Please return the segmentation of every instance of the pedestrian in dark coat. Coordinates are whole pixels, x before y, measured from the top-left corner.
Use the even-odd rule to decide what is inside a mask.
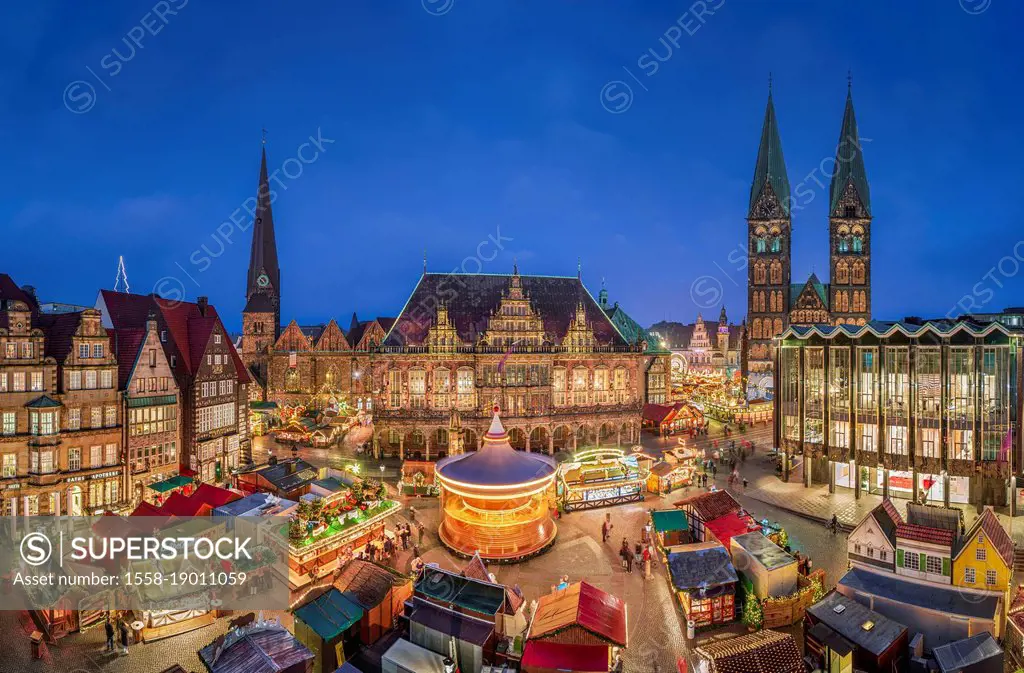
[[[120,624],[120,640],[123,650],[124,654],[128,655],[129,634],[127,625],[122,621]]]
[[[105,627],[106,644],[104,651],[114,651],[114,630],[113,625],[108,617],[105,623],[104,629]]]

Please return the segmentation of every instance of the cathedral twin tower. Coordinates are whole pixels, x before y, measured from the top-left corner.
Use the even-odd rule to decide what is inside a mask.
[[[865,325],[871,318],[870,230],[872,218],[869,191],[851,93],[849,89],[829,189],[829,219],[830,283],[823,283],[812,273],[805,283],[791,283],[791,256],[792,212],[814,199],[813,186],[798,185],[796,197],[791,195],[771,91],[768,98],[750,197],[748,215],[748,371],[767,372],[772,368],[772,339],[779,336],[789,325],[828,324]]]

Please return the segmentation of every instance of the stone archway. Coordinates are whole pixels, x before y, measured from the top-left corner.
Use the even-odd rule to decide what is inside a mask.
[[[622,424],[619,430],[620,434],[620,443],[628,445],[633,445],[636,441],[632,424],[627,422]]]
[[[548,430],[545,426],[538,426],[531,431],[530,436],[530,445],[531,451],[545,453],[549,453],[550,445],[550,434]]]
[[[526,433],[523,429],[516,427],[508,429],[509,442],[512,447],[518,450],[526,450]]]
[[[426,435],[422,430],[415,428],[406,433],[404,440],[404,459],[424,460],[427,446],[426,441]]]
[[[381,429],[376,436],[376,450],[379,457],[387,458],[388,457],[398,457],[400,453],[402,443],[401,438],[401,432],[397,430]]]
[[[577,428],[575,434],[575,443],[574,450],[595,446],[597,438],[594,430],[588,423],[582,423]]]
[[[478,450],[479,440],[477,433],[473,430],[468,428],[464,430],[464,451],[468,452]]]
[[[617,428],[612,422],[605,422],[600,427],[598,437],[598,446],[605,446],[612,445],[617,443]]]
[[[558,425],[553,432],[553,447],[555,451],[568,450],[572,449],[573,434],[571,428],[567,425]]]

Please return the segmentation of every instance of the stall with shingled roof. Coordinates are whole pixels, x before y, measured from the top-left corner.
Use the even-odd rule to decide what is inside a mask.
[[[522,673],[552,673],[556,671],[570,671],[578,673],[604,673],[608,671],[618,650],[626,648],[628,643],[628,624],[627,607],[624,601],[585,582],[578,582],[540,598],[530,624],[522,662]]]
[[[670,579],[674,593],[688,620],[693,620],[698,627],[725,624],[735,620],[735,598],[738,576],[726,547],[717,542],[701,542],[669,548],[667,558]]]

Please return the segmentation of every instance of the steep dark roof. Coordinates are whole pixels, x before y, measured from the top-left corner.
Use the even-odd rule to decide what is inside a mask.
[[[118,386],[119,390],[125,390],[138,358],[141,347],[145,340],[147,333],[145,329],[124,328],[107,330],[110,337],[111,347],[118,361]]]
[[[957,587],[929,583],[926,591],[922,589],[922,585],[888,572],[875,572],[857,567],[853,567],[839,580],[838,585],[856,593],[883,597],[891,601],[915,606],[936,612],[943,612],[959,616],[966,616],[984,619],[992,619],[1001,604],[1001,596],[965,593]]]
[[[393,346],[422,345],[436,314],[435,306],[446,300],[449,317],[462,340],[474,344],[486,328],[492,312],[498,307],[504,293],[509,289],[511,276],[507,274],[452,274],[428,273],[423,275],[387,337],[384,345]],[[531,276],[521,275],[523,290],[542,319],[547,338],[556,344],[565,336],[578,304],[582,301],[588,322],[590,322],[598,345],[626,346],[626,342],[577,277]]]
[[[24,302],[32,311],[38,311],[39,305],[35,297],[19,287],[9,275],[4,273],[0,273],[0,309],[7,310],[9,302],[16,301]]]
[[[848,185],[852,184],[866,213],[870,216],[870,196],[863,156],[862,146],[859,137],[852,99],[852,93],[848,91],[836,155],[835,167],[830,186],[830,214],[835,215],[843,215],[836,210]]]
[[[173,369],[179,381],[195,375],[201,364],[211,336],[216,328],[227,334],[213,305],[208,303],[203,311],[196,303],[161,299],[154,295],[139,295],[101,290],[100,299],[106,311],[106,318],[115,329],[144,329],[151,311],[157,316],[159,330],[166,329],[169,337],[165,352],[176,357]],[[248,383],[251,376],[228,338],[229,352],[234,364],[237,380],[241,383]]]
[[[334,587],[365,610],[371,610],[382,603],[392,588],[404,580],[391,571],[368,561],[355,559],[348,562],[340,575],[334,582]]]
[[[81,312],[50,314],[39,314],[35,320],[35,324],[45,332],[45,341],[44,352],[46,356],[54,358],[58,363],[63,364],[70,353],[72,346],[72,339],[81,322]]]
[[[270,281],[269,285],[280,297],[280,273],[277,254],[270,190],[268,176],[265,146],[261,152],[261,163],[258,187],[257,204],[253,226],[253,234],[247,284],[247,295],[251,296],[262,291],[256,281],[261,270],[266,272]]]
[[[769,93],[763,124],[761,137],[750,194],[748,217],[753,217],[756,202],[766,185],[770,185],[781,206],[784,213],[788,216],[790,212],[790,187],[786,171],[772,95]]]

